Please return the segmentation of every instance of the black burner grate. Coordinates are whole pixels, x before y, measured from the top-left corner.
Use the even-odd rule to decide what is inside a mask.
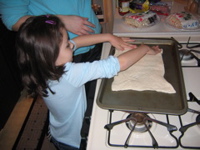
[[[195,121],[185,125],[183,125],[183,121],[182,116],[179,116],[179,121],[180,119],[181,126],[179,130],[181,132],[181,136],[179,137],[179,141],[180,145],[182,148],[193,149],[200,149],[200,145],[199,147],[197,146],[189,146],[183,142],[182,141],[182,137],[183,139],[184,135],[187,135],[187,130],[193,127],[199,125],[200,127],[200,111],[189,108],[188,109],[188,113],[192,113],[197,114],[196,120]],[[191,93],[189,93],[190,100],[188,100],[188,103],[197,103],[197,106],[198,104],[200,108],[200,100],[199,100]]]
[[[133,131],[134,133],[134,126],[132,129],[129,134],[128,136],[127,134],[127,139],[124,140],[127,141],[123,144],[118,144],[111,142],[112,129],[113,127],[122,123],[126,123],[130,121],[132,118],[130,117],[126,118],[126,119],[115,122],[113,122],[112,115],[114,111],[115,110],[109,110],[110,115],[109,116],[109,124],[105,125],[105,127],[104,128],[108,130],[108,145],[115,147],[126,147],[124,148],[130,147],[153,148],[177,148],[179,146],[178,139],[171,133],[177,130],[176,126],[170,124],[169,122],[168,115],[162,115],[166,117],[167,123],[163,122],[153,119],[149,117],[144,117],[144,121],[150,121],[150,125],[152,121],[153,122],[165,127],[166,127],[171,136],[176,142],[175,146],[164,146],[158,144],[157,140],[152,133],[149,128],[151,127],[151,125],[149,126],[145,124],[146,128],[146,132],[149,132],[149,134],[152,140],[152,144],[147,145],[143,145],[129,144],[129,139],[132,133]]]

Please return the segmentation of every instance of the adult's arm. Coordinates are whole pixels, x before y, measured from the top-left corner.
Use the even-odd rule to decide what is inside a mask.
[[[84,17],[68,15],[69,16],[65,15],[57,15],[62,21],[65,25],[66,29],[71,32],[78,35],[87,35],[91,33],[94,33],[94,31],[90,28],[87,26],[94,27],[95,27],[95,25],[88,21],[88,18],[84,18]],[[26,21],[25,20],[32,16],[29,16],[27,16],[29,15],[21,17],[12,27],[13,32],[14,31],[18,31],[18,30],[22,23]]]
[[[66,29],[71,32],[78,35],[87,35],[95,32],[89,27],[95,28],[95,25],[88,21],[88,18],[80,17],[81,16],[65,15],[57,15],[65,25]]]
[[[20,24],[24,22],[23,19],[21,21],[19,21],[22,17],[28,15],[27,11],[29,3],[29,0],[6,0],[0,0],[0,10],[1,18],[4,24],[9,30],[13,30],[14,27],[14,31],[17,31],[20,25]],[[26,18],[24,19],[25,21],[26,19]],[[13,25],[17,24],[16,25],[16,26]],[[18,24],[18,20],[19,22]]]
[[[29,15],[25,16],[24,16],[19,19],[12,27],[13,32],[14,31],[18,31],[19,27],[30,17],[32,16],[27,16]]]
[[[87,27],[89,26],[94,27],[96,26],[90,22],[89,22],[87,18],[84,18],[79,16],[75,16],[69,15],[70,16],[64,15],[57,15],[63,22],[64,23],[67,30],[75,34],[80,35],[87,35],[94,32],[91,28]],[[26,21],[26,19],[32,16],[29,16],[27,16],[29,15],[21,17],[12,27],[13,32],[14,31],[18,31],[18,30],[22,23]]]
[[[30,2],[29,0],[10,0],[4,1],[2,0],[2,2],[0,2],[0,12],[3,22],[9,30],[19,31],[18,30],[19,28],[22,23],[29,17],[30,17],[28,13],[28,9]],[[88,18],[72,15],[57,15],[64,23],[65,25],[67,30],[75,34],[80,35],[90,34],[94,32],[92,28],[95,28],[95,25],[88,21]]]

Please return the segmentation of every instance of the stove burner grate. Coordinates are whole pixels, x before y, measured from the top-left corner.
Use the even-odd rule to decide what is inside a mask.
[[[180,59],[180,60],[186,62],[190,62],[190,64],[192,60],[197,62],[198,67],[200,67],[200,59],[198,58],[198,54],[200,54],[200,51],[198,50],[196,50],[200,47],[200,43],[196,43],[190,42],[190,38],[189,36],[187,43],[181,43],[180,43],[173,38],[172,38],[176,43],[179,51]],[[182,47],[186,44],[186,47],[184,48]],[[195,65],[196,67],[196,64]]]
[[[152,126],[152,122],[151,120],[147,120],[146,117],[150,118],[147,114],[143,113],[132,113],[128,115],[127,118],[133,118],[127,122],[126,123],[126,124],[129,129],[134,131],[135,132],[140,132],[140,133],[148,131],[151,127]]]
[[[195,48],[200,47],[200,43],[190,43],[190,38],[192,37],[189,37],[187,42],[186,47],[190,49],[193,48]]]
[[[194,122],[184,125],[183,126],[183,122],[180,115],[179,117],[179,121],[180,119],[181,126],[179,130],[181,132],[181,136],[179,138],[179,142],[181,147],[191,149],[196,149],[196,148],[200,149],[200,147],[194,146],[189,146],[185,145],[182,143],[182,139],[187,132],[188,129],[194,126],[198,126],[199,128],[200,122],[200,111],[195,110],[190,108],[188,108],[188,112],[192,113],[197,114],[196,119]],[[188,102],[192,102],[197,103],[200,107],[200,100],[199,100],[191,93],[189,93],[190,99]]]
[[[179,50],[180,59],[183,60],[190,60],[194,58],[190,50],[186,49],[183,49]]]
[[[121,147],[126,147],[124,148],[131,147],[137,147],[156,148],[177,148],[179,145],[178,140],[172,133],[172,132],[177,131],[177,127],[173,125],[169,124],[169,120],[168,115],[163,115],[166,116],[167,123],[157,120],[153,119],[150,117],[145,113],[131,112],[125,119],[114,122],[112,122],[112,112],[113,114],[114,110],[109,110],[110,113],[109,124],[105,125],[104,128],[108,130],[108,143],[110,146]],[[166,127],[169,133],[174,140],[176,144],[173,146],[169,145],[165,146],[160,146],[150,129],[151,128],[153,123]],[[111,142],[112,140],[111,141],[112,128],[117,125],[122,124],[122,123],[126,123],[126,125],[130,131],[128,135],[124,144],[115,144]],[[139,145],[129,144],[129,141],[133,132],[139,132],[141,133],[148,132],[150,136],[152,143],[152,145]]]
[[[200,66],[200,59],[193,53],[197,53],[200,54],[200,51],[188,49],[180,49],[179,52],[180,60],[183,61],[181,60],[186,61],[188,61],[194,59],[197,61],[197,65]]]

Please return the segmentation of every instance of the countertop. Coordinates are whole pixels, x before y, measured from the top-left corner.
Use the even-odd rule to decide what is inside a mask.
[[[186,37],[187,39],[190,35],[191,36],[195,38],[197,37],[198,38],[200,34],[200,29],[192,30],[188,30],[176,29],[166,24],[165,20],[166,16],[159,16],[160,19],[159,20],[156,24],[150,27],[138,28],[131,27],[130,25],[125,24],[125,23],[122,16],[119,15],[117,9],[115,10],[114,21],[113,32],[115,35],[122,36],[142,37],[169,37],[180,38],[176,40],[183,41],[187,41]],[[177,12],[184,11],[184,7],[185,5],[180,3],[174,2],[173,1],[172,6],[171,13]],[[200,41],[199,39],[196,41]]]

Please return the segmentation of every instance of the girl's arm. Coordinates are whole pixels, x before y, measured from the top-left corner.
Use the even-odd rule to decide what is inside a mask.
[[[126,70],[128,68],[134,64],[139,60],[145,55],[147,54],[154,55],[161,52],[161,49],[157,46],[150,47],[146,45],[142,45],[137,48],[130,50],[118,56],[118,58],[120,65],[120,71]]]
[[[119,56],[118,57],[120,65],[120,71],[126,70],[128,68],[134,64],[144,56],[144,55],[149,54],[154,55],[162,51],[161,50],[158,46],[156,46],[150,47],[146,45],[141,45],[140,47],[136,48],[136,46],[126,42],[130,42],[135,41],[128,38],[121,38],[108,33],[104,34],[97,34],[89,35],[79,36],[73,39],[73,40],[76,44],[76,48],[92,45],[99,43],[105,42],[109,42],[115,47],[120,50],[128,49],[132,49],[124,53]]]
[[[108,42],[109,42],[115,47],[120,50],[136,48],[136,46],[129,43],[127,42],[131,42],[135,41],[130,39],[131,38],[121,38],[108,33],[104,33],[106,34],[97,34],[87,35],[79,36],[73,39],[72,39],[76,44],[76,48],[92,45],[99,43]]]

